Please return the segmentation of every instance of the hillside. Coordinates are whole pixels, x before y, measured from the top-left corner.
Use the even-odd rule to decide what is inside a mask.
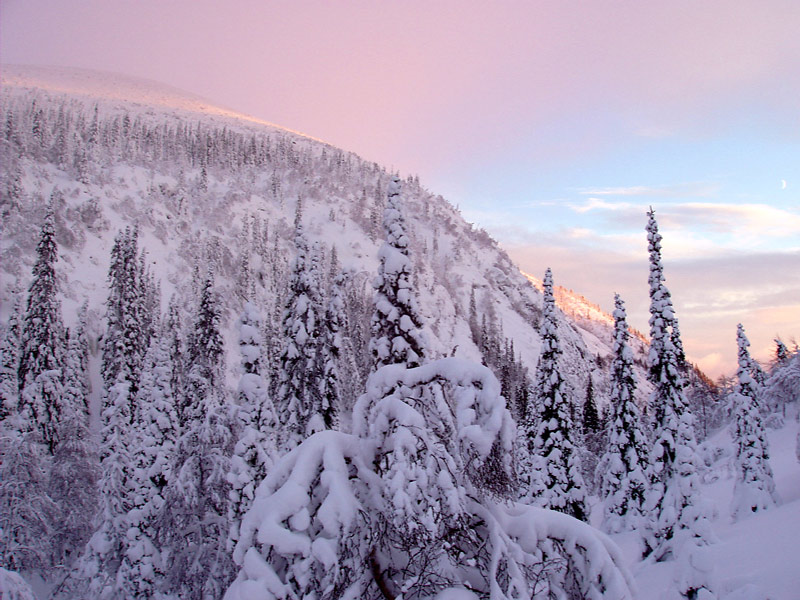
[[[125,385],[104,391],[103,346],[111,336],[109,298],[114,253],[130,239],[155,312],[167,332],[172,318],[185,328],[202,310],[211,286],[220,308],[222,383],[212,388],[215,373],[189,374],[182,383],[221,404],[196,418],[210,428],[237,412],[253,395],[266,407],[290,377],[280,369],[296,349],[286,329],[297,325],[286,315],[339,286],[337,345],[342,371],[337,431],[318,431],[274,462],[258,488],[249,481],[220,495],[227,499],[248,495],[253,507],[230,532],[218,522],[217,564],[227,564],[227,600],[282,597],[274,569],[284,568],[288,586],[332,578],[328,591],[358,584],[336,573],[356,568],[331,556],[377,570],[380,559],[395,576],[390,558],[377,555],[372,539],[352,524],[371,519],[371,506],[379,506],[376,473],[391,481],[392,499],[411,513],[405,494],[439,494],[420,521],[434,530],[455,513],[453,530],[468,532],[439,544],[441,529],[426,542],[460,568],[439,581],[438,565],[420,567],[432,581],[409,577],[413,600],[489,599],[489,584],[507,586],[507,596],[492,588],[491,598],[523,598],[511,589],[521,580],[535,588],[539,577],[554,577],[553,589],[570,588],[575,597],[622,598],[665,599],[676,598],[674,561],[640,561],[639,531],[606,536],[567,515],[519,503],[510,491],[526,474],[513,472],[521,458],[514,420],[523,423],[538,364],[553,326],[560,344],[559,373],[567,387],[560,414],[579,424],[588,393],[603,411],[609,408],[614,319],[590,301],[556,285],[555,325],[543,318],[542,280],[521,272],[488,233],[466,222],[455,207],[409,174],[398,174],[325,142],[238,114],[158,83],[78,70],[6,66],[0,90],[1,160],[0,320],[4,339],[26,298],[46,213],[52,209],[58,253],[55,269],[64,321],[71,333],[87,327],[92,439],[109,437],[104,403]],[[779,505],[733,524],[728,513],[736,467],[730,433],[732,398],[722,399],[692,370],[686,396],[699,418],[694,429],[700,434],[697,505],[707,509],[718,540],[707,553],[720,595],[731,600],[781,600],[800,587],[790,559],[796,555],[800,472],[794,459],[797,411],[794,379],[787,377],[788,396],[763,411],[785,411],[768,419]],[[382,245],[396,201],[405,220],[400,235],[411,268],[404,302],[419,306],[419,327],[429,363],[404,369],[391,362],[376,372],[370,348],[375,291],[386,271],[403,271],[406,259]],[[588,521],[599,527],[603,516],[595,467],[607,433],[582,431],[575,425],[573,442],[586,484]],[[270,438],[225,439],[236,427],[218,427],[217,461],[223,465],[248,442],[257,450],[283,443],[294,423],[277,421]],[[652,387],[646,377],[647,339],[633,331],[630,342],[637,405],[645,407]],[[44,580],[24,571],[42,598],[51,592],[70,599],[61,562]],[[412,467],[420,455],[433,458],[411,478],[405,471],[379,471],[399,447]],[[316,289],[293,299],[299,259],[312,263]],[[170,534],[192,564],[194,548],[182,536],[204,539],[197,529],[173,527]],[[406,428],[379,460],[377,440],[393,428]],[[427,430],[407,407],[418,401],[425,418],[448,413]],[[256,361],[248,353],[257,353],[266,383],[243,383]],[[85,533],[79,547],[99,553],[108,545]],[[561,551],[553,567],[539,549],[543,539]],[[390,585],[373,573],[372,593],[387,598]],[[144,437],[126,451],[137,456],[155,451]],[[109,476],[97,485],[107,495],[97,517],[107,523]],[[186,465],[193,457],[174,438],[170,446]],[[153,476],[136,467],[124,476],[154,482]],[[493,569],[490,583],[474,567],[483,560]],[[188,353],[196,332],[187,332],[177,354]],[[0,570],[0,585],[23,585]],[[131,555],[140,559],[151,549],[133,544]],[[232,469],[216,480],[238,486]],[[583,565],[559,581],[562,565]],[[498,545],[502,559],[486,550],[485,540]],[[170,504],[160,519],[182,514]],[[192,496],[179,486],[171,501]],[[405,527],[405,514],[399,509],[391,517]],[[800,353],[786,356],[800,369]],[[239,540],[235,567],[231,540]],[[139,516],[138,505],[120,514]],[[649,444],[660,432],[647,431]],[[270,547],[261,531],[270,530]]]
[[[161,284],[164,305],[173,293],[185,294],[191,283],[189,275],[213,253],[213,265],[231,323],[236,318],[244,301],[233,289],[245,252],[241,237],[257,223],[268,246],[250,266],[259,282],[255,289],[261,303],[274,304],[279,284],[270,272],[285,273],[292,259],[292,222],[298,198],[303,202],[304,224],[312,241],[322,243],[328,253],[334,246],[342,263],[365,283],[372,280],[380,238],[380,219],[389,173],[375,164],[311,138],[242,117],[158,84],[78,70],[9,67],[3,69],[2,120],[30,125],[33,109],[44,115],[49,131],[41,149],[21,159],[10,158],[4,181],[17,177],[21,190],[4,208],[2,316],[7,319],[13,286],[27,287],[39,223],[35,218],[56,189],[60,196],[57,230],[61,261],[57,269],[63,284],[65,321],[69,324],[85,298],[100,335],[109,255],[115,234],[126,226],[137,224],[142,246],[150,255],[152,272]],[[413,259],[418,269],[419,293],[434,354],[480,359],[467,323],[470,293],[474,290],[479,311],[501,337],[511,339],[522,363],[533,372],[539,353],[538,319],[541,297],[487,233],[466,223],[452,204],[427,191],[410,175],[404,182],[403,195],[413,239]],[[611,339],[567,319],[562,324],[569,380],[580,398],[586,388],[587,374],[580,366],[589,354],[609,356]],[[147,138],[153,132],[186,133],[209,144],[227,137],[225,152],[242,152],[240,157],[223,156],[209,162],[205,176],[198,156],[168,156],[168,149],[147,147]],[[96,125],[101,129],[129,131],[130,141],[85,159],[85,174],[78,174],[73,149],[62,149],[59,158],[52,153],[60,134],[71,147],[73,137]]]

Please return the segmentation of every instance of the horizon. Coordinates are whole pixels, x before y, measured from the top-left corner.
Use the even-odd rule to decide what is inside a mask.
[[[800,186],[793,178],[800,165],[800,121],[794,104],[800,90],[800,5],[777,1],[643,7],[634,2],[603,2],[575,11],[542,3],[493,5],[413,2],[399,6],[302,2],[293,4],[234,2],[223,9],[210,2],[5,2],[0,9],[0,59],[4,63],[67,66],[114,72],[162,82],[238,111],[326,141],[405,174],[418,174],[426,187],[460,208],[465,218],[491,233],[524,271],[539,277],[551,266],[555,284],[570,289],[611,313],[614,291],[625,299],[632,328],[648,332],[646,209],[653,205],[663,239],[662,260],[689,359],[713,378],[735,372],[736,323],[743,323],[756,359],[769,360],[778,335],[789,345],[800,336]]]

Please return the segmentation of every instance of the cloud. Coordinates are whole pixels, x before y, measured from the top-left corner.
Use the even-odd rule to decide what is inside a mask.
[[[579,190],[580,195],[601,196],[631,196],[654,197],[671,197],[675,198],[690,197],[703,197],[714,196],[720,190],[720,184],[713,182],[688,182],[684,183],[656,186],[633,186],[589,188]]]
[[[629,203],[619,202],[610,202],[600,198],[591,197],[584,204],[567,203],[569,208],[578,213],[586,213],[595,210],[606,210],[610,211],[629,210],[634,208],[636,206]]]
[[[746,236],[750,238],[755,236],[766,237],[800,237],[800,213],[764,204],[685,203],[669,207],[663,212],[674,222],[680,220],[687,226],[691,225],[692,228],[705,227],[720,232]]]

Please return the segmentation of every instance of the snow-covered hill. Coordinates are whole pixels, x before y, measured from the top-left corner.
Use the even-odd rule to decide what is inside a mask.
[[[203,276],[212,274],[222,301],[230,389],[237,378],[236,321],[249,298],[273,324],[280,322],[293,256],[296,215],[329,270],[335,253],[349,280],[347,310],[363,320],[346,333],[355,353],[367,354],[366,341],[357,335],[371,314],[371,287],[382,237],[381,218],[392,173],[376,164],[312,138],[233,113],[160,84],[83,71],[4,66],[0,93],[2,229],[0,244],[0,318],[4,324],[28,286],[43,216],[49,203],[54,207],[60,260],[56,263],[66,325],[74,325],[79,307],[87,300],[95,395],[99,394],[99,341],[104,332],[110,256],[116,234],[127,227],[138,227],[139,246],[147,251],[145,268],[160,282],[162,311],[172,296],[189,312]],[[450,203],[424,188],[415,176],[403,177],[401,199],[408,227],[413,278],[431,358],[452,356],[489,364],[512,393],[523,380],[508,381],[508,372],[497,367],[515,360],[532,375],[540,353],[542,297],[535,277],[523,275],[487,233],[467,223]],[[704,493],[715,501],[719,512],[712,524],[720,540],[711,551],[720,585],[733,599],[795,599],[800,586],[793,560],[798,554],[800,471],[793,455],[797,426],[792,407],[783,428],[770,431],[777,485],[783,504],[732,525],[726,513],[731,494],[731,444],[726,430],[705,441]],[[613,320],[585,298],[557,288],[558,332],[563,354],[561,364],[575,412],[579,411],[591,379],[598,404],[607,403]],[[671,563],[639,564],[636,533],[616,535],[645,599],[674,598]],[[643,402],[650,389],[645,377],[646,341],[636,334],[631,339],[639,385],[637,396]],[[355,369],[344,404],[352,404],[363,389],[364,372]],[[280,340],[265,340],[273,355]]]
[[[109,255],[116,232],[136,223],[153,272],[161,283],[163,301],[190,289],[192,271],[213,260],[217,283],[223,290],[230,324],[240,312],[243,300],[234,290],[244,254],[243,237],[257,222],[269,247],[249,261],[259,283],[256,290],[266,304],[277,300],[273,271],[285,272],[292,256],[292,224],[298,199],[303,203],[303,221],[311,240],[321,243],[329,253],[335,245],[340,261],[365,283],[372,279],[380,237],[380,219],[389,173],[378,165],[318,141],[217,107],[167,86],[104,73],[56,68],[5,66],[2,75],[2,121],[22,129],[12,135],[29,137],[34,118],[42,118],[43,134],[28,154],[12,158],[3,174],[5,182],[17,178],[20,192],[4,204],[2,316],[7,319],[12,289],[27,287],[42,210],[57,190],[57,235],[61,259],[57,268],[64,295],[65,321],[71,324],[78,306],[87,298],[97,337],[101,333]],[[403,197],[413,239],[412,251],[418,278],[418,289],[433,353],[482,360],[468,324],[470,295],[474,292],[478,312],[501,338],[513,340],[514,350],[531,372],[535,369],[540,344],[537,330],[542,297],[486,232],[467,224],[451,204],[423,188],[415,177],[405,177]],[[586,326],[576,329],[577,319],[562,320],[568,380],[580,402],[588,381],[587,357],[610,355],[611,336]],[[225,152],[242,152],[242,156],[211,159],[206,167],[197,152],[180,155],[148,142],[161,133],[214,147],[226,144]],[[85,136],[96,122],[105,138],[117,134],[121,139],[105,145],[98,156],[75,157],[76,136]]]

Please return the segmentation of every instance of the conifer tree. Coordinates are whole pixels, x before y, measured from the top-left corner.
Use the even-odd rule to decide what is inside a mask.
[[[776,361],[766,385],[764,393],[770,408],[774,410],[781,410],[785,418],[787,404],[800,397],[800,351],[790,352],[781,342],[777,347]]]
[[[268,386],[263,374],[262,353],[261,317],[256,307],[248,301],[239,320],[239,345],[242,375],[239,384],[238,414],[241,434],[234,448],[228,479],[231,485],[229,512],[230,529],[227,548],[232,549],[238,541],[242,518],[250,508],[257,488],[277,458],[276,440],[278,423],[273,405],[268,393]]]
[[[615,300],[614,358],[611,377],[611,408],[609,445],[598,465],[598,472],[601,476],[600,496],[604,501],[603,529],[610,533],[635,529],[641,517],[648,485],[646,471],[648,462],[647,449],[648,441],[641,428],[639,408],[635,401],[634,394],[637,384],[633,366],[633,354],[628,344],[629,334],[624,303],[617,294]]]
[[[135,412],[134,404],[146,340],[143,329],[144,315],[140,263],[137,256],[137,231],[127,228],[116,236],[111,252],[109,272],[109,296],[107,300],[107,328],[104,336],[101,371],[104,385],[101,407],[100,459],[101,467],[100,485],[101,499],[99,525],[86,546],[83,556],[71,575],[66,589],[100,598],[124,597],[126,584],[117,577],[119,567],[128,549],[127,516],[135,501],[133,449]]]
[[[63,375],[63,393],[62,393],[64,412],[62,420],[78,419],[84,426],[88,427],[89,421],[89,400],[88,379],[85,370],[86,361],[84,353],[86,349],[81,343],[76,333],[71,333],[67,329],[67,344],[64,362]]]
[[[743,326],[739,324],[737,330],[738,360],[738,376],[739,384],[737,393],[734,397],[735,407],[735,424],[734,439],[736,446],[736,464],[737,474],[731,511],[735,520],[748,514],[769,508],[776,504],[775,486],[769,459],[768,444],[761,415],[759,394],[762,387],[755,382],[751,358],[748,350],[749,342],[745,334]]]
[[[229,527],[227,522],[230,485],[227,479],[233,447],[232,423],[228,415],[228,402],[224,376],[224,349],[221,331],[219,302],[213,287],[213,281],[209,275],[205,280],[187,349],[187,399],[184,416],[185,420],[181,434],[177,441],[173,471],[161,524],[167,556],[166,571],[168,575],[167,590],[181,598],[192,599],[219,598],[230,581],[232,566],[226,548]]]
[[[281,421],[286,427],[284,446],[289,449],[295,446],[312,432],[309,428],[319,425],[312,421],[320,391],[321,374],[316,370],[317,349],[322,318],[318,262],[318,254],[309,250],[307,239],[303,231],[298,207],[295,228],[295,240],[296,254],[289,284],[289,294],[283,315],[282,324],[284,344],[280,359],[279,382],[276,407]]]
[[[57,441],[57,427],[61,409],[63,356],[64,352],[64,335],[57,281],[54,266],[57,259],[53,212],[51,205],[47,211],[41,232],[41,237],[37,247],[37,259],[33,268],[33,278],[28,291],[27,307],[24,315],[21,333],[21,346],[18,371],[19,397],[19,409],[23,415],[23,420],[39,433],[41,440],[52,455]]]
[[[557,311],[552,289],[552,272],[548,267],[543,281],[544,297],[543,303],[542,348],[537,369],[536,386],[538,413],[535,427],[527,428],[526,440],[530,457],[530,472],[522,475],[524,483],[523,498],[528,502],[537,503],[544,507],[563,512],[581,520],[588,518],[585,500],[584,484],[578,463],[578,456],[572,441],[573,428],[570,413],[570,399],[558,364],[561,351],[557,330]]]
[[[152,315],[148,315],[146,296],[147,281],[138,252],[138,229],[127,228],[116,236],[111,255],[111,262],[109,270],[109,297],[107,301],[107,331],[104,339],[102,373],[107,392],[117,382],[126,382],[130,397],[127,402],[132,403],[138,388],[138,379],[143,359],[149,345],[150,325],[152,321]],[[132,409],[128,411],[129,419],[133,417]]]
[[[384,220],[386,240],[379,252],[379,264],[370,344],[376,369],[370,377],[368,388],[374,391],[359,398],[356,410],[361,416],[354,425],[355,433],[375,444],[374,469],[381,481],[382,509],[373,518],[373,530],[386,532],[375,543],[370,560],[378,581],[388,582],[395,560],[402,564],[403,578],[424,585],[431,574],[426,571],[445,553],[441,541],[451,544],[457,539],[468,534],[465,528],[466,489],[458,482],[459,464],[454,441],[455,422],[434,376],[413,386],[401,384],[402,380],[425,361],[425,348],[420,329],[421,322],[411,284],[411,267],[400,196],[400,181],[396,176],[389,184]],[[378,383],[385,377],[385,385]]]
[[[21,328],[21,312],[20,295],[15,292],[13,307],[6,326],[2,330],[2,336],[0,340],[0,423],[18,410],[19,387],[18,380]]]
[[[693,419],[684,392],[684,379],[679,355],[680,348],[671,299],[665,284],[661,262],[661,239],[652,209],[648,213],[647,229],[650,259],[650,323],[651,345],[648,360],[648,376],[654,388],[650,400],[654,415],[655,440],[648,470],[649,487],[645,511],[648,516],[645,525],[643,557],[651,556],[657,561],[679,558],[677,569],[682,573],[679,592],[688,597],[712,586],[709,572],[698,568],[690,568],[687,563],[703,564],[697,557],[706,552],[704,548],[714,540],[704,502],[701,497]]]
[[[132,461],[130,484],[132,500],[130,508],[125,518],[127,526],[126,543],[117,578],[121,588],[131,597],[157,598],[166,577],[166,569],[160,547],[158,524],[166,503],[167,487],[172,479],[172,464],[179,428],[171,384],[173,366],[171,362],[168,336],[154,339],[145,357],[136,398],[132,443],[138,450]]]
[[[375,303],[375,312],[372,319],[372,336],[370,347],[374,363],[378,367],[389,364],[404,364],[410,368],[424,363],[424,345],[417,302],[411,283],[411,263],[409,259],[409,240],[400,206],[400,180],[396,175],[388,185],[386,208],[384,212],[384,227],[386,239],[379,252],[379,270],[374,285],[376,290]]]
[[[315,370],[320,373],[318,418],[321,422],[313,430],[330,429],[338,428],[342,389],[339,366],[343,358],[342,321],[345,317],[344,287],[344,274],[337,274],[333,277],[325,309],[325,315],[321,326],[320,339],[316,359],[317,365]]]
[[[182,313],[176,297],[174,295],[170,300],[163,335],[167,340],[169,355],[169,361],[172,366],[172,371],[170,377],[170,385],[171,395],[175,402],[179,428],[183,427],[187,410],[185,388],[186,369],[185,362],[185,343]]]
[[[774,340],[776,345],[775,352],[775,357],[774,362],[775,366],[784,366],[790,357],[790,354],[786,346],[780,338],[777,338]]]
[[[587,385],[586,397],[583,406],[582,420],[583,434],[589,434],[598,432],[600,428],[600,417],[594,395],[594,387],[592,377],[590,373]]]

